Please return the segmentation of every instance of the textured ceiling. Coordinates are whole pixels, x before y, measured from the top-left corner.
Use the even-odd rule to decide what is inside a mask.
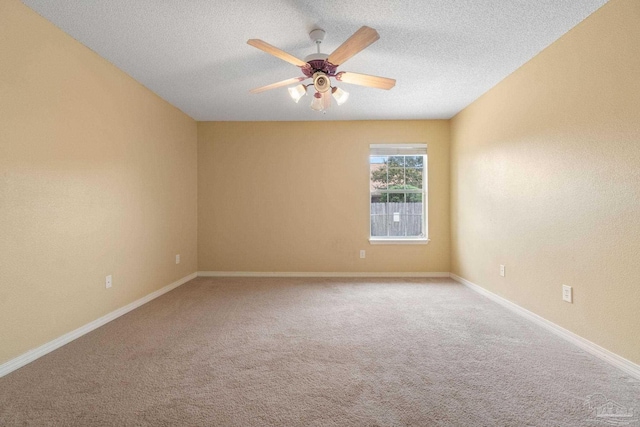
[[[604,4],[607,0],[366,0],[344,1],[246,0],[23,0],[27,5],[196,120],[341,120],[450,118]],[[321,51],[329,54],[363,24],[379,31],[380,40],[341,66],[339,70],[396,78],[398,84],[390,91],[340,84],[352,95],[347,103],[339,107],[334,104],[324,115],[309,109],[310,96],[296,104],[290,99],[285,87],[258,94],[248,94],[250,89],[300,75],[300,69],[245,44],[251,38],[261,39],[301,58],[316,51],[307,34],[319,26],[327,32]]]

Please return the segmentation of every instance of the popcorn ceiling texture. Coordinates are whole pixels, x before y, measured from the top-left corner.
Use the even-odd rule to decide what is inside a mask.
[[[203,121],[415,119],[450,118],[604,4],[605,0],[484,1],[454,0],[420,1],[389,1],[363,0],[343,2],[324,0],[302,1],[195,1],[113,0],[109,1],[23,0],[26,4],[165,99],[195,119]],[[308,36],[310,30],[321,26],[327,33],[322,52],[330,53],[363,24],[379,30],[381,39],[346,63],[340,70],[397,78],[396,88],[386,91],[342,84],[352,95],[346,105],[332,107],[325,115],[311,111],[306,98],[298,104],[291,102],[285,87],[253,96],[250,89],[301,75],[297,68],[247,45],[249,38],[262,39],[300,58],[316,51]]]
[[[198,278],[11,374],[0,379],[0,425],[237,426],[575,426],[605,425],[588,422],[596,409],[588,404],[603,404],[607,398],[627,408],[640,407],[640,383],[598,359],[449,279],[363,279]]]

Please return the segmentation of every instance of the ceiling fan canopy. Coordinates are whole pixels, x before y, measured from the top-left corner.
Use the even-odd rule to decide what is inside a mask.
[[[379,39],[379,35],[375,29],[363,26],[329,55],[320,52],[320,45],[324,39],[325,31],[321,29],[315,29],[308,35],[317,45],[317,53],[309,55],[302,60],[270,44],[258,39],[251,39],[247,41],[248,44],[300,68],[303,76],[292,78],[250,90],[251,93],[259,93],[275,88],[298,84],[294,87],[289,88],[289,93],[296,103],[307,93],[307,88],[313,85],[314,91],[311,108],[317,111],[324,111],[331,106],[331,96],[333,96],[339,106],[348,100],[349,93],[331,84],[331,77],[340,82],[381,89],[389,90],[395,86],[395,79],[342,71],[337,71],[338,67]],[[309,79],[313,79],[312,83],[306,85],[299,83]]]

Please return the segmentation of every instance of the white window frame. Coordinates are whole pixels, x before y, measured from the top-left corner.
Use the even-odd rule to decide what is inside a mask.
[[[369,177],[369,240],[370,244],[426,244],[430,241],[428,235],[428,163],[427,144],[370,144],[368,165]],[[371,156],[393,156],[395,155],[424,155],[423,170],[423,176],[422,195],[423,205],[422,228],[424,236],[417,237],[415,236],[371,236],[371,196],[376,192],[371,189]]]

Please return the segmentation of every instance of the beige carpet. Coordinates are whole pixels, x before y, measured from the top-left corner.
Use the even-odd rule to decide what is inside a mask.
[[[607,426],[593,417],[596,407],[609,399],[640,414],[640,383],[581,350],[448,279],[260,279],[198,278],[15,372],[0,379],[0,425],[121,426],[131,425],[252,426]],[[639,426],[638,414],[630,420]]]

